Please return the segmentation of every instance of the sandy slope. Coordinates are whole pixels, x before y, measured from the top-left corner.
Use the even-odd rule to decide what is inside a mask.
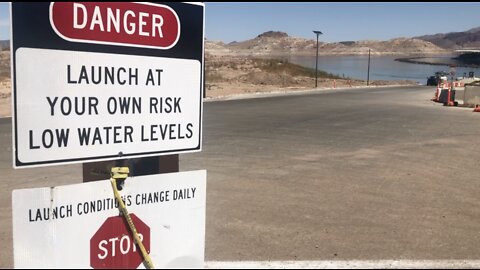
[[[0,82],[0,117],[6,117],[11,116],[11,86],[10,79]]]
[[[10,51],[0,51],[0,117],[5,117],[11,115],[11,91],[10,68]]]

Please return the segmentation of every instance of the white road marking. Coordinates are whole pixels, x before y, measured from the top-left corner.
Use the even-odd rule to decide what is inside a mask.
[[[222,268],[223,269],[232,269],[236,268],[251,269],[267,268],[280,269],[296,269],[300,268],[305,269],[350,269],[354,268],[367,269],[397,269],[401,268],[416,269],[440,269],[451,268],[455,269],[462,268],[480,268],[480,260],[353,260],[345,261],[339,260],[337,261],[209,261],[205,262],[205,268],[214,269]]]

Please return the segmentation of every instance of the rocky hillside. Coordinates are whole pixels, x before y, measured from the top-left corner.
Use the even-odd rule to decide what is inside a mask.
[[[442,48],[451,50],[460,49],[476,48],[480,48],[480,27],[476,27],[467,31],[460,32],[442,33],[431,35],[426,35],[417,37],[415,38],[430,42]]]
[[[293,37],[290,37],[287,33],[270,31],[259,35],[253,39],[240,42],[234,42],[227,44],[220,42],[206,41],[206,52],[211,54],[222,55],[229,55],[229,54],[242,55],[315,55],[316,51],[316,40]],[[427,41],[416,39],[399,38],[386,41],[351,41],[331,43],[319,42],[319,55],[360,55],[367,54],[370,48],[373,55],[401,55],[424,54],[432,54],[445,53],[445,50]]]

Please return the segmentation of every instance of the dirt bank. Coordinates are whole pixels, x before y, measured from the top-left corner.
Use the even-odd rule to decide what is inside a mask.
[[[260,93],[286,90],[290,91],[310,89],[315,88],[315,71],[310,69],[289,63],[284,60],[266,59],[260,59],[249,57],[233,56],[207,55],[205,60],[206,70],[205,78],[206,80],[206,96],[212,98],[247,93]],[[318,76],[318,88],[340,88],[362,86],[366,86],[366,81],[353,79],[343,78],[321,71]],[[371,81],[369,85],[416,85],[415,81],[396,80],[398,81]]]

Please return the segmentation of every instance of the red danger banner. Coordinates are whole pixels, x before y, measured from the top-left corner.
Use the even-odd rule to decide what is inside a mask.
[[[80,2],[76,3],[68,2],[53,2],[50,6],[50,22],[54,30],[60,37],[68,41],[90,43],[109,44],[141,47],[161,49],[168,49],[174,46],[178,41],[180,34],[180,21],[175,11],[168,6],[149,3],[107,2]]]

